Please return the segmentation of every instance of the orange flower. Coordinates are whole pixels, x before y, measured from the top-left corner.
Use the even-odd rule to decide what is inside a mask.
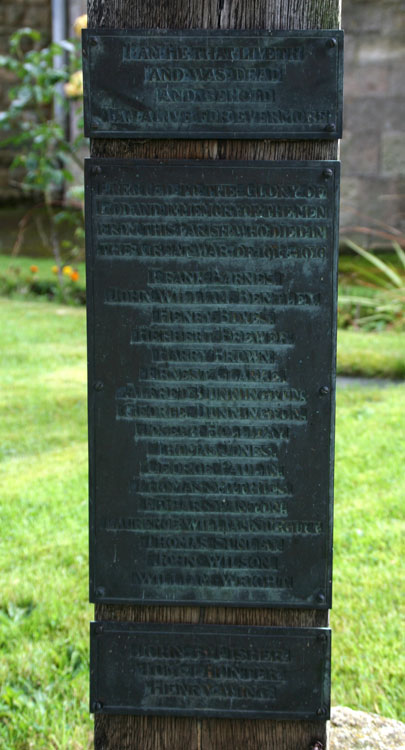
[[[70,279],[74,282],[78,281],[79,277],[79,274],[77,270],[73,270],[71,274],[70,275]]]
[[[30,271],[33,273],[37,273],[39,271],[39,267],[36,265],[31,265],[30,267]]]

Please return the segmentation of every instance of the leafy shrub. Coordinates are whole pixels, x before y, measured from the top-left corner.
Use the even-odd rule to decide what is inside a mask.
[[[0,295],[16,298],[31,299],[38,296],[50,301],[67,304],[84,305],[86,300],[85,288],[77,269],[68,265],[60,267],[53,266],[51,274],[42,273],[37,264],[32,264],[28,269],[14,263],[0,271]]]
[[[14,75],[16,82],[9,91],[10,104],[7,111],[0,112],[0,129],[3,133],[1,146],[10,148],[16,153],[10,167],[10,183],[21,190],[23,194],[35,199],[38,205],[46,206],[50,230],[47,240],[60,267],[62,265],[58,224],[67,220],[74,223],[76,227],[74,246],[70,250],[76,250],[83,242],[83,189],[78,186],[66,191],[66,185],[74,183],[73,164],[83,168],[78,152],[85,140],[81,135],[71,142],[66,139],[63,126],[52,117],[53,105],[56,100],[66,112],[70,105],[63,93],[62,84],[70,82],[71,74],[80,69],[80,63],[77,44],[68,40],[42,47],[40,32],[29,28],[23,28],[14,33],[10,39],[9,54],[0,56],[0,64]],[[61,68],[54,66],[56,56],[64,56],[66,61]],[[22,222],[22,231],[26,231],[26,223]],[[82,118],[79,110],[76,117]]]
[[[378,330],[389,327],[405,330],[405,253],[397,241],[392,244],[400,270],[391,263],[384,260],[350,240],[346,239],[346,244],[356,253],[367,261],[367,265],[357,266],[357,283],[353,286],[342,286],[339,296],[338,315],[338,325],[342,328],[352,326],[360,327],[366,330]]]

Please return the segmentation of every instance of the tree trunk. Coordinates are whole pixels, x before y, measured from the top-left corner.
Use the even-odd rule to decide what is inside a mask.
[[[88,0],[88,27],[114,29],[239,29],[276,30],[340,28],[340,0],[308,0],[304,2],[284,0],[158,0],[148,2],[137,0]],[[327,748],[326,722],[254,720],[206,719],[175,717],[150,717],[106,715],[95,715],[95,750],[243,750],[309,750],[314,747]],[[169,159],[285,160],[335,159],[338,154],[338,141],[196,140],[150,140],[92,139],[91,156],[98,157]],[[329,623],[327,611],[312,610],[206,607],[95,605],[95,619],[164,623],[195,623],[270,626],[325,626]]]

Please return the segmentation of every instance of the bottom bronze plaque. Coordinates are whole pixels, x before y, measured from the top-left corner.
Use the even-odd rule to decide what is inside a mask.
[[[321,628],[295,628],[138,624],[111,622],[91,623],[91,710],[98,713],[198,716],[203,717],[293,719],[325,719],[329,717],[330,703],[330,630]]]

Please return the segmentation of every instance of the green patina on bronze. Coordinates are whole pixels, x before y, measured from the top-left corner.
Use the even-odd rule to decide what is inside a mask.
[[[238,606],[328,608],[331,598],[331,529],[336,301],[338,161],[290,162],[169,162],[89,159],[86,165],[86,223],[88,282],[89,409],[91,529],[91,597],[92,601],[179,604],[219,604]]]
[[[336,139],[342,135],[343,31],[333,29],[302,31],[165,31],[84,30],[83,35],[83,52],[85,123],[85,135],[98,138],[207,138]]]
[[[330,630],[326,628],[294,628],[193,625],[169,625],[99,622],[91,624],[91,710],[96,713],[195,716],[206,717],[326,720],[330,713]]]

